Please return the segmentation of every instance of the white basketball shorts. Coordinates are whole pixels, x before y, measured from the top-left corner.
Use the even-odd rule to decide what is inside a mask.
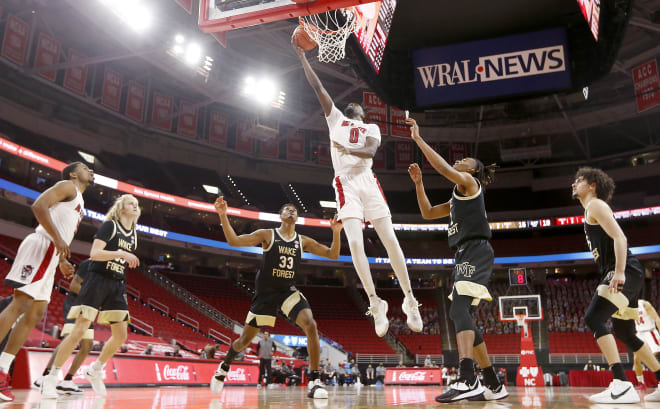
[[[653,354],[660,352],[660,335],[656,329],[651,331],[642,331],[637,333],[638,338],[642,340],[646,344],[649,346]]]
[[[333,186],[335,190],[338,215],[338,219],[342,220],[350,218],[358,218],[362,220],[372,221],[380,218],[392,216],[377,178],[369,169],[359,173],[342,176],[336,176],[333,182]]]
[[[55,247],[52,241],[44,235],[37,233],[32,233],[23,240],[20,245],[14,262],[8,274],[5,279],[4,284],[28,295],[36,301],[50,301],[52,291],[54,282],[54,278],[59,259],[56,255]]]

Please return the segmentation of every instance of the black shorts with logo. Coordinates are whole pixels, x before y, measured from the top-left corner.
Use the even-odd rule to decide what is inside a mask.
[[[91,271],[83,283],[81,290],[76,300],[67,317],[75,319],[80,313],[86,318],[93,321],[98,313],[98,323],[106,325],[118,322],[129,321],[128,305],[126,294],[126,285],[125,280],[120,280]]]
[[[492,274],[492,270],[494,261],[494,252],[489,240],[469,240],[457,246],[455,256],[455,265],[453,273],[453,278],[454,282],[461,281],[468,281],[487,286]]]
[[[642,294],[644,286],[644,271],[640,262],[636,258],[632,257],[627,260],[625,270],[625,281],[623,287],[619,292],[615,293],[609,292],[609,284],[614,274],[614,270],[602,274],[601,280],[596,291],[596,296],[600,296],[607,299],[618,307],[619,311],[614,317],[624,319],[637,319],[637,315],[638,301]]]
[[[292,286],[288,291],[262,294],[257,294],[253,297],[252,304],[246,319],[245,324],[255,327],[270,326],[274,326],[277,314],[280,312],[285,316],[293,321],[295,321],[299,312],[304,309],[310,307],[308,302],[302,293]]]

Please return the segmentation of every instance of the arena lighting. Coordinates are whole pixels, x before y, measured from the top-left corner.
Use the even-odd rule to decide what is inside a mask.
[[[186,42],[185,37],[181,34],[176,34],[167,53],[190,67],[196,70],[199,74],[208,79],[208,76],[213,66],[213,58],[209,56],[203,56],[203,51],[197,42]]]
[[[78,151],[78,153],[86,162],[90,164],[94,164],[95,162],[95,156],[91,154],[86,153],[81,151]]]
[[[284,103],[286,94],[280,90],[278,93],[276,84],[271,80],[265,77],[258,80],[251,76],[249,76],[244,79],[242,94],[254,100],[263,105],[272,104],[281,107]]]
[[[203,184],[202,186],[207,193],[218,195],[220,192],[219,188],[217,186],[207,185]]]
[[[321,200],[319,202],[321,206],[321,207],[326,208],[336,209],[336,202],[334,201],[325,201]]]
[[[191,43],[186,47],[185,56],[185,62],[189,65],[194,65],[198,63],[201,59],[202,51],[199,45],[195,43]]]
[[[152,20],[152,14],[142,2],[141,0],[100,0],[104,5],[113,11],[121,20],[135,31],[139,33],[143,32],[151,26]]]

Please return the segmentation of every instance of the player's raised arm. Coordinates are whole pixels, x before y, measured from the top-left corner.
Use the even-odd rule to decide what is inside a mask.
[[[336,214],[330,222],[333,233],[333,240],[330,248],[307,236],[301,236],[302,247],[304,252],[309,252],[318,256],[333,259],[338,259],[340,252],[341,242],[340,233],[343,227],[342,223],[337,220],[337,216]]]
[[[31,206],[32,211],[40,225],[46,230],[53,240],[53,241],[61,260],[71,257],[69,247],[63,240],[54,224],[50,214],[49,209],[57,203],[71,200],[76,197],[76,190],[75,185],[70,180],[58,182],[41,194]]]
[[[415,120],[411,118],[406,119],[406,124],[411,126],[412,139],[422,151],[426,158],[436,171],[457,185],[465,187],[467,191],[476,191],[477,187],[477,183],[472,175],[466,172],[460,172],[455,169],[440,155],[431,148],[421,137],[419,133],[419,128]]]
[[[423,183],[421,170],[417,164],[415,162],[409,166],[408,172],[415,185],[417,199],[421,214],[424,219],[435,219],[445,217],[450,214],[450,206],[449,202],[434,206],[431,206],[430,202],[426,194]]]
[[[235,232],[231,224],[227,215],[227,204],[222,195],[215,201],[214,205],[219,216],[224,234],[228,244],[233,247],[254,246],[261,244],[262,246],[267,247],[270,242],[271,236],[271,232],[268,230],[260,229],[248,234],[238,235]]]
[[[613,216],[611,208],[602,200],[598,199],[593,199],[588,206],[588,215],[596,221],[610,238],[612,238],[614,243],[615,263],[615,272],[614,276],[610,282],[610,291],[618,291],[618,286],[624,284],[625,280],[625,270],[627,255],[627,238]]]
[[[306,77],[309,83],[314,90],[320,103],[326,117],[330,115],[334,104],[331,98],[308,61],[305,54],[305,50],[295,44],[292,39],[292,45],[300,60]]]

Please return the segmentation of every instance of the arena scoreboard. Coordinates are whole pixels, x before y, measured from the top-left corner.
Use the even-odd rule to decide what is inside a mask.
[[[511,286],[523,285],[527,285],[528,281],[527,280],[526,268],[509,268],[509,282]]]

